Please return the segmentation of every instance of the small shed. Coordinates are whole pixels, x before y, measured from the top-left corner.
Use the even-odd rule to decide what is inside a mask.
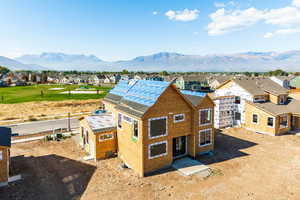
[[[89,153],[91,158],[96,160],[110,157],[117,153],[117,130],[115,121],[114,116],[110,113],[102,113],[104,114],[92,115],[80,119],[80,144],[85,151]]]
[[[0,127],[0,186],[7,185],[8,183],[9,176],[10,158],[11,137],[11,129],[9,128],[4,127]]]

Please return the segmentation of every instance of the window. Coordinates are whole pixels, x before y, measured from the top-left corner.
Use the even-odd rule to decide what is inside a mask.
[[[265,101],[265,97],[263,96],[255,96],[254,98],[254,102],[264,102]]]
[[[235,112],[235,120],[241,120],[241,113],[237,112]]]
[[[89,143],[89,133],[90,132],[86,131],[86,143]]]
[[[235,96],[235,104],[240,104],[241,99],[240,98],[239,96]]]
[[[274,118],[272,117],[268,117],[267,121],[267,125],[271,127],[275,126],[274,125]]]
[[[161,141],[163,142],[154,143],[149,145],[149,159],[151,159],[167,155],[167,141]]]
[[[149,119],[149,137],[150,139],[159,137],[168,135],[167,134],[167,117],[162,117],[158,118],[155,118]]]
[[[125,115],[123,117],[124,121],[129,122],[127,123],[132,123],[132,119],[129,117]]]
[[[84,136],[84,127],[81,127],[81,135],[83,139]]]
[[[258,115],[257,114],[253,114],[252,117],[252,123],[258,124]]]
[[[122,114],[120,113],[118,113],[118,128],[122,128]]]
[[[212,120],[211,109],[202,109],[204,110],[200,110],[200,117],[199,115],[200,119],[200,125],[207,125],[211,124]]]
[[[113,134],[111,133],[107,133],[109,134],[104,134],[100,135],[99,140],[100,141],[110,140],[113,139]]]
[[[279,104],[284,104],[285,102],[285,97],[283,96],[279,96],[280,100]]]
[[[205,130],[200,130],[199,135],[199,146],[204,146],[212,144],[212,129],[207,129]]]
[[[3,151],[0,151],[0,160],[3,160]]]
[[[138,138],[138,121],[137,120],[133,120],[133,137]]]
[[[286,114],[285,116],[281,116],[280,119],[280,128],[286,128],[288,125],[288,118]]]
[[[185,120],[185,115],[183,114],[178,114],[173,116],[174,123],[181,122]]]

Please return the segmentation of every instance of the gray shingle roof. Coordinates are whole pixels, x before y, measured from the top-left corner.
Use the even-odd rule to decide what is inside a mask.
[[[118,104],[122,98],[123,97],[113,94],[109,93],[104,97],[104,101],[105,100],[114,104]]]
[[[288,94],[288,90],[279,85],[273,81],[267,78],[256,78],[250,79],[252,78],[249,78],[245,79],[235,79],[234,81],[240,86],[246,90],[253,95],[262,95],[266,92],[276,95],[284,94]]]
[[[4,146],[9,147],[11,146],[11,128],[4,127],[0,127],[0,146]]]
[[[193,106],[197,107],[203,99],[204,97],[197,96],[184,94],[185,97],[191,102]]]
[[[286,104],[282,105],[275,104],[271,102],[259,103],[255,103],[248,101],[246,102],[260,109],[273,115],[277,115],[289,113],[298,114],[300,114],[300,101],[293,99],[289,99]]]

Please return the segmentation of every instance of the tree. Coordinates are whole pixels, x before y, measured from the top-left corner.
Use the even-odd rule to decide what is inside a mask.
[[[122,74],[129,74],[129,71],[125,69],[123,69],[121,73]]]
[[[3,66],[0,66],[0,74],[6,74],[10,72],[11,71],[7,68]]]
[[[166,71],[161,71],[159,74],[162,76],[166,76],[170,74]]]
[[[280,69],[276,69],[278,70],[270,71],[269,70],[268,75],[271,76],[288,76],[288,73]]]

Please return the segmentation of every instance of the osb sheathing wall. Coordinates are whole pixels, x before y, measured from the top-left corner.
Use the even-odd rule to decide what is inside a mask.
[[[87,119],[84,119],[80,121],[80,137],[83,145],[83,139],[81,133],[81,127],[85,128],[84,129],[84,134],[86,138],[87,136],[86,132],[88,131],[89,132],[88,137],[89,137],[88,139],[89,143],[86,142],[85,146],[84,144],[84,150],[89,153],[91,152],[95,152],[96,151],[91,151],[90,147],[91,148],[96,148],[91,145],[91,142],[95,142],[95,136],[87,121],[85,120]],[[94,154],[93,156],[95,156]]]
[[[135,117],[126,113],[122,113],[121,111],[116,111],[122,114],[122,116],[126,115],[138,121],[138,137],[136,141],[133,137],[133,124],[123,120],[122,118],[122,128],[118,128],[117,132],[118,142],[118,157],[122,159],[124,163],[137,172],[140,176],[144,176],[143,167],[143,154],[142,150],[143,142],[143,130],[142,123],[141,119]]]
[[[114,130],[112,131],[103,132],[99,133],[95,133],[95,141],[94,141],[96,145],[95,144],[96,152],[96,156],[95,154],[96,159],[102,159],[106,158],[107,154],[107,152],[111,152],[116,153],[117,151],[117,137],[116,130]],[[100,136],[104,134],[113,134],[113,139],[111,139],[100,141]]]
[[[3,182],[7,182],[9,177],[9,148],[1,146],[0,147],[0,151],[2,151],[2,160],[0,160],[0,183]]]
[[[195,156],[200,153],[210,151],[214,149],[214,140],[215,136],[214,123],[214,104],[212,100],[210,98],[206,96],[202,101],[200,105],[198,106],[194,112],[194,129],[195,129],[194,133],[195,147],[196,147],[194,152],[191,156]],[[199,133],[201,130],[205,130],[206,129],[212,129],[212,144],[210,145],[203,146],[199,146]],[[208,125],[202,126],[200,124],[200,116],[199,111],[202,109],[207,109],[210,108],[211,110],[212,123]]]
[[[143,125],[143,153],[144,173],[148,173],[156,170],[162,168],[167,167],[171,165],[173,161],[173,154],[172,147],[173,143],[172,139],[176,137],[190,135],[192,134],[192,129],[191,116],[192,108],[178,92],[172,86],[167,88],[164,92],[159,98],[157,102],[152,106],[144,116]],[[148,120],[152,118],[162,117],[166,116],[168,120],[168,135],[158,138],[150,139],[148,135]],[[167,155],[156,158],[150,159],[148,153],[149,144],[156,143],[156,142],[167,141]],[[185,114],[185,119],[183,122],[173,123],[173,116],[181,113]],[[188,145],[188,149],[193,147]]]
[[[288,127],[286,128],[280,129],[279,116],[275,116],[268,113],[260,109],[259,109],[252,105],[248,103],[246,103],[245,112],[245,125],[244,123],[245,128],[258,132],[263,133],[267,133],[273,135],[278,135],[283,134],[287,132],[291,129],[291,116],[292,115],[288,114]],[[267,121],[269,116],[274,118],[274,122],[273,127],[268,126]],[[258,117],[258,123],[256,124],[252,122],[252,115],[257,113]]]
[[[107,101],[103,100],[102,102],[105,106],[105,110],[106,110],[112,113],[115,118],[116,119],[117,119],[117,111],[116,111],[115,107],[116,105]],[[117,120],[116,121],[115,119],[115,121],[117,126]]]

